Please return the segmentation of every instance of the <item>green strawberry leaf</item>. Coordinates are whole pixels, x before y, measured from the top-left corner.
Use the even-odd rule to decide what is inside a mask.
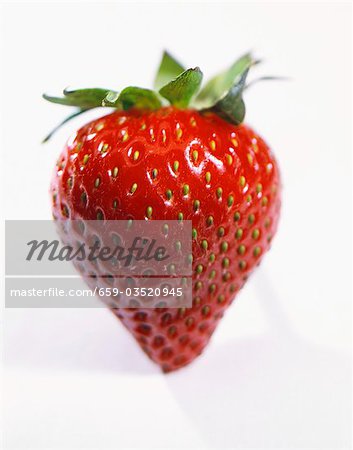
[[[97,88],[90,88],[86,89],[80,89],[74,90],[64,89],[62,97],[55,97],[43,94],[44,99],[53,103],[69,106],[74,106],[78,107],[82,109],[88,109],[102,106],[103,99],[108,95],[111,91],[107,89]]]
[[[177,62],[167,51],[164,51],[160,65],[158,69],[154,83],[154,86],[157,91],[161,89],[165,85],[180,75],[186,69],[182,65]]]
[[[131,108],[135,108],[143,110],[155,110],[161,107],[161,102],[157,94],[153,91],[149,89],[142,88],[136,87],[127,87],[121,91],[112,105],[107,104],[106,102],[109,101],[109,96],[106,97],[105,102],[105,106],[111,106],[120,108],[124,110],[127,110]]]
[[[241,76],[238,82],[233,85],[225,96],[214,105],[210,108],[207,108],[206,111],[211,111],[215,113],[227,121],[233,124],[238,125],[244,120],[245,114],[245,104],[242,97],[243,92],[245,85],[246,79],[249,69],[246,69]]]
[[[225,71],[217,75],[208,81],[195,99],[194,104],[198,109],[206,109],[210,108],[227,95],[227,93],[231,90],[233,85],[239,80],[243,73],[253,65],[257,63],[250,54],[246,54],[237,60]]]
[[[69,116],[64,120],[47,135],[43,142],[47,142],[58,129],[72,119],[85,112],[90,109],[98,107],[111,107],[120,110],[127,110],[131,108],[137,108],[143,110],[154,110],[161,107],[161,102],[157,95],[154,91],[147,89],[135,87],[128,87],[119,92],[98,88],[90,89],[68,90],[66,88],[63,92],[63,97],[54,97],[44,94],[43,98],[51,102],[67,106],[72,106],[79,107],[79,110]]]
[[[189,104],[193,96],[196,94],[200,87],[202,81],[203,75],[200,69],[197,67],[193,69],[189,69],[183,72],[175,79],[171,81],[166,85],[162,87],[159,91],[160,95],[167,99],[171,104],[177,107],[182,108],[186,108]]]

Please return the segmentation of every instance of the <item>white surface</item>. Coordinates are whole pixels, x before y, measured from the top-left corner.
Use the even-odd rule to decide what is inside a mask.
[[[3,136],[5,211],[6,218],[47,218],[51,214],[47,191],[54,162],[66,138],[86,117],[67,126],[45,147],[38,144],[45,133],[65,115],[65,109],[45,104],[40,97],[43,90],[54,92],[66,85],[83,86],[101,85],[118,89],[127,84],[150,85],[162,48],[168,48],[188,65],[199,65],[209,75],[230,63],[234,57],[251,48],[265,60],[261,73],[288,75],[293,81],[255,85],[247,94],[247,119],[273,146],[281,166],[284,184],[282,221],[273,248],[226,316],[206,353],[190,367],[165,377],[150,363],[108,310],[5,310],[4,315],[4,345],[5,361],[4,384],[5,448],[197,448],[248,447],[271,448],[338,448],[350,445],[351,431],[351,253],[351,13],[350,4],[261,3],[195,4],[61,4],[8,2],[3,8]]]

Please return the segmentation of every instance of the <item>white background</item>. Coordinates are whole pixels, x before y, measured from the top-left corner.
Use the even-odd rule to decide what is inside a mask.
[[[189,367],[166,377],[145,357],[112,314],[105,310],[4,310],[4,448],[196,448],[248,447],[269,448],[337,448],[350,446],[351,402],[351,134],[351,7],[349,3],[181,3],[177,4],[61,3],[8,3],[2,7],[3,67],[2,77],[3,155],[2,177],[6,218],[49,219],[50,215],[48,188],[53,165],[69,133],[88,119],[84,117],[65,127],[48,145],[40,146],[40,140],[67,112],[64,107],[50,105],[41,100],[42,91],[56,92],[66,86],[100,86],[118,89],[129,84],[150,86],[163,47],[191,66],[199,65],[209,75],[231,63],[234,58],[250,48],[265,60],[258,73],[290,76],[291,81],[260,83],[247,92],[247,120],[271,144],[279,160],[284,183],[282,220],[273,247],[225,317],[205,354]]]

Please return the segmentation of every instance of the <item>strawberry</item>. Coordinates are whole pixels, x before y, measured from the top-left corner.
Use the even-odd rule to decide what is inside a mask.
[[[255,267],[269,248],[277,227],[280,209],[280,178],[277,164],[267,144],[257,133],[242,123],[246,109],[242,97],[248,71],[255,62],[250,55],[243,56],[226,71],[210,80],[195,99],[195,95],[201,84],[202,74],[199,68],[186,70],[165,52],[155,81],[159,92],[130,86],[119,93],[103,89],[64,90],[64,97],[44,97],[49,101],[80,108],[72,116],[98,106],[114,107],[115,111],[84,126],[69,140],[58,161],[51,186],[53,214],[55,218],[119,220],[134,219],[192,220],[193,288],[192,308],[112,308],[113,312],[133,335],[147,355],[166,372],[177,369],[193,361],[204,349],[222,316]]]

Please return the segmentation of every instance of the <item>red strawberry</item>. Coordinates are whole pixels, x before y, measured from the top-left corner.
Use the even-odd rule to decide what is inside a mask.
[[[135,88],[126,88],[120,95],[106,90],[64,91],[64,98],[45,97],[51,101],[81,107],[79,112],[103,104],[121,109],[89,123],[78,131],[64,149],[58,161],[51,188],[53,203],[53,213],[56,218],[121,220],[126,219],[145,219],[192,220],[193,232],[193,306],[189,308],[166,308],[162,309],[122,308],[112,310],[134,336],[148,356],[161,366],[164,371],[171,371],[190,363],[206,346],[219,321],[255,266],[259,264],[276,230],[280,207],[280,183],[278,167],[268,146],[252,129],[240,123],[244,115],[244,104],[241,96],[248,70],[253,63],[249,55],[245,55],[226,72],[210,81],[196,99],[202,110],[187,107],[191,98],[200,85],[202,76],[198,68],[185,71],[165,53],[156,84],[178,77],[158,91],[173,105],[164,107],[154,92]]]

